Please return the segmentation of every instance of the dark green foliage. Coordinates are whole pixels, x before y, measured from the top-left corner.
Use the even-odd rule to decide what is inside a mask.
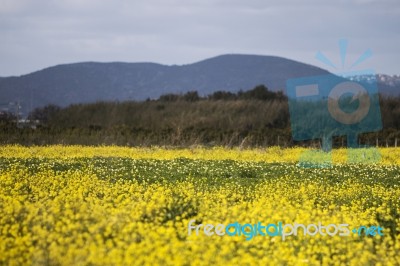
[[[250,100],[252,99],[257,100],[261,100],[265,101],[270,100],[286,100],[286,98],[281,91],[275,92],[269,91],[268,88],[263,85],[259,85],[254,88],[254,89],[244,92],[240,91],[238,94],[238,98],[241,99]]]
[[[16,120],[16,116],[13,114],[9,112],[1,112],[0,110],[0,128],[10,128],[15,127]]]
[[[183,94],[167,94],[162,96],[157,100],[150,100],[143,102],[100,102],[89,104],[77,104],[61,109],[55,105],[37,109],[32,112],[29,118],[41,120],[41,124],[37,129],[23,128],[17,129],[10,118],[0,120],[0,143],[7,144],[17,143],[25,145],[63,144],[143,146],[159,145],[164,146],[188,146],[192,145],[221,146],[237,146],[246,147],[279,145],[283,147],[297,145],[320,147],[320,139],[308,141],[296,142],[292,141],[287,98],[280,92],[271,92],[265,86],[261,85],[249,91],[235,93],[220,91],[202,98],[194,91]],[[400,136],[400,98],[381,98],[381,110],[384,130],[377,133],[367,133],[359,136],[360,143],[366,145],[395,146]],[[334,137],[333,147],[347,146],[346,137]],[[319,113],[312,112],[313,117]],[[303,108],[308,111],[314,108]],[[311,114],[304,114],[307,118]]]
[[[58,106],[54,105],[49,105],[44,107],[35,109],[29,114],[28,119],[31,120],[39,120],[42,124],[47,125],[50,120],[54,119],[57,115],[57,113],[62,109]]]
[[[207,97],[211,100],[236,100],[238,98],[237,94],[231,92],[223,91],[217,91]]]

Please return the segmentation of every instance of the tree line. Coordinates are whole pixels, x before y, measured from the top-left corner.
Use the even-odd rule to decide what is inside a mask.
[[[149,146],[155,145],[162,146],[173,146],[208,145],[252,147],[277,145],[285,147],[299,145],[316,146],[320,145],[320,139],[298,142],[293,141],[291,133],[288,100],[282,92],[271,92],[263,84],[247,91],[240,91],[236,93],[223,91],[218,91],[206,96],[200,96],[197,91],[192,91],[182,94],[165,94],[154,100],[149,99],[142,102],[129,101],[123,102],[99,102],[87,104],[74,104],[64,108],[52,105],[34,109],[27,118],[32,121],[36,120],[40,121],[35,130],[29,127],[15,127],[15,118],[8,114],[0,117],[0,125],[2,129],[0,136],[0,143],[17,143],[27,145],[61,144],[106,145]],[[360,142],[365,144],[394,146],[400,138],[400,98],[380,97],[381,110],[384,129],[376,133],[368,133],[360,135]],[[346,137],[334,137],[334,146],[346,146]]]

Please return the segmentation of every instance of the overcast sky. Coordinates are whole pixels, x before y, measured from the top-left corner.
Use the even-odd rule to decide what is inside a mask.
[[[356,69],[373,68],[377,73],[400,74],[400,0],[366,0],[312,1],[282,0],[278,1],[260,0],[136,0],[129,1],[115,0],[0,0],[0,76],[20,75],[58,64],[86,61],[95,61],[154,62],[166,64],[186,64],[222,54],[237,53],[281,56],[315,65],[335,71],[314,58],[319,50],[331,59],[334,64],[341,65],[338,43],[340,38],[347,38],[349,42],[345,71],[366,49],[371,49],[374,55]]]

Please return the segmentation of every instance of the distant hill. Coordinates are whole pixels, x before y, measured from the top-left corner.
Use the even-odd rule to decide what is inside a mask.
[[[284,90],[286,79],[298,77],[327,74],[328,72],[320,68],[280,57],[249,55],[222,55],[191,64],[178,66],[174,65],[170,66],[152,63],[103,63],[89,62],[59,65],[18,77],[6,77],[0,78],[0,102],[2,108],[6,108],[6,103],[19,101],[22,106],[22,110],[25,115],[33,108],[50,104],[65,106],[74,103],[83,103],[99,101],[105,101],[144,100],[148,98],[158,98],[161,94],[186,92],[192,90],[197,90],[200,95],[207,95],[219,90],[232,91],[247,90],[264,83],[272,91]],[[385,91],[391,90],[385,87]]]

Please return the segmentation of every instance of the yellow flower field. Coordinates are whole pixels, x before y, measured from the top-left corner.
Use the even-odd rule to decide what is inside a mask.
[[[5,157],[30,158],[34,157],[57,158],[80,158],[85,157],[89,158],[96,157],[125,157],[135,159],[152,159],[169,160],[183,157],[191,159],[216,160],[228,160],[251,161],[280,162],[284,163],[291,162],[297,162],[299,158],[307,149],[305,148],[292,148],[284,149],[277,147],[272,147],[261,149],[246,149],[242,150],[238,148],[227,149],[220,147],[206,148],[198,147],[183,149],[168,149],[159,147],[147,148],[138,148],[111,146],[103,146],[95,147],[74,145],[76,146],[67,146],[57,145],[44,147],[40,146],[27,147],[16,145],[11,145],[0,148],[0,157]],[[400,164],[400,149],[391,147],[389,148],[380,148],[379,151],[382,157],[378,164]],[[332,154],[334,163],[344,163],[347,159],[347,148],[333,150]]]
[[[400,149],[388,148],[379,150],[382,159],[375,163],[347,163],[347,151],[343,149],[333,151],[333,166],[329,168],[303,168],[295,164],[306,150],[301,148],[287,149],[274,148],[247,150],[216,148],[208,149],[202,148],[182,149],[105,147],[59,146],[40,147],[2,146],[0,152],[0,265],[254,265],[400,265]],[[233,236],[206,235],[201,229],[197,236],[195,230],[190,231],[189,223],[194,220],[194,225],[205,224],[267,224],[348,224],[349,229],[378,226],[382,228],[382,234],[352,233],[346,236],[334,235],[289,235],[283,240],[281,236],[255,235],[247,241],[245,234]]]

